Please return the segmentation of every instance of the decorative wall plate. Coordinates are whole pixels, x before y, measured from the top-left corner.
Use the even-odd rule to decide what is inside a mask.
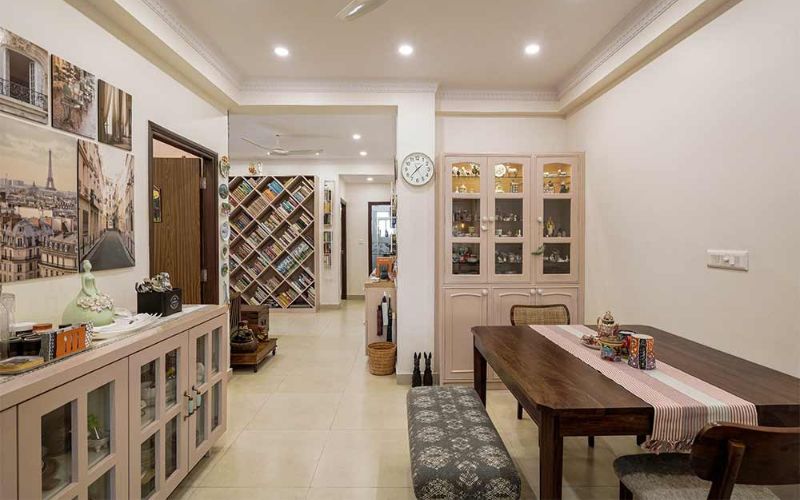
[[[227,259],[229,248],[227,244],[224,244],[222,248],[222,257]]]
[[[221,184],[218,189],[218,192],[221,199],[227,199],[229,195],[229,188],[226,182],[225,184]]]
[[[227,241],[230,235],[230,228],[228,222],[223,222],[220,228],[220,236],[223,241]]]
[[[229,267],[227,263],[226,263],[221,266],[221,273],[222,277],[226,277],[228,275]]]
[[[226,201],[221,203],[220,207],[220,211],[221,215],[226,217],[229,216],[232,209],[232,205],[228,202]]]
[[[494,168],[496,177],[501,177],[505,176],[507,172],[507,168],[506,165],[501,163],[502,164],[496,164]]]
[[[230,168],[230,164],[228,156],[221,156],[219,163],[219,172],[222,177],[227,178],[229,174]]]

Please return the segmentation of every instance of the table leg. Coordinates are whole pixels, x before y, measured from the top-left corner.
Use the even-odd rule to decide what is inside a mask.
[[[473,346],[474,358],[474,364],[473,368],[474,372],[474,387],[484,405],[486,405],[487,375],[487,364],[486,360],[477,348],[478,347]]]
[[[546,500],[561,499],[562,495],[563,438],[560,433],[560,424],[558,416],[548,412],[543,412],[539,426],[540,448],[540,500]]]

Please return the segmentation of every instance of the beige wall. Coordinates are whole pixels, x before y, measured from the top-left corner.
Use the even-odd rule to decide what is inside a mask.
[[[563,152],[566,145],[566,121],[560,118],[526,117],[499,117],[439,116],[437,120],[437,153],[480,153],[523,154],[555,152]]]
[[[648,323],[714,347],[794,375],[800,375],[800,262],[794,257],[800,247],[800,139],[800,68],[800,4],[795,0],[744,0],[603,96],[568,119],[569,149],[586,151],[586,217],[587,319],[611,309],[620,321]],[[749,249],[750,272],[723,271],[706,268],[706,249]]]
[[[387,183],[345,183],[346,189],[345,200],[347,204],[347,295],[364,295],[364,284],[369,275],[367,262],[369,249],[368,242],[368,202],[383,201],[390,201],[391,193],[391,186]],[[400,237],[398,233],[398,242]]]

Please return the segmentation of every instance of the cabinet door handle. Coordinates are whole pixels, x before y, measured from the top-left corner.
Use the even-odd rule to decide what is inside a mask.
[[[196,386],[192,386],[192,391],[194,392],[195,406],[195,411],[202,406],[202,403],[203,397],[195,387]]]
[[[539,295],[543,295],[543,291],[540,287],[540,289],[537,289],[538,296]]]
[[[480,227],[482,231],[486,231],[487,230],[487,226],[485,225],[481,225]]]
[[[489,218],[488,218],[490,222],[495,222],[496,218],[495,216],[489,216]]]
[[[532,255],[542,255],[544,250],[543,244],[536,249],[536,250],[532,252]]]
[[[529,293],[530,295],[534,295],[538,292],[534,289],[530,289]]]
[[[484,222],[488,222],[489,220],[490,219],[486,216],[482,216],[484,217],[481,217],[481,221]]]
[[[183,417],[185,421],[187,419],[194,414],[195,410],[194,399],[192,395],[190,395],[188,391],[184,391],[184,396],[187,400],[187,415]]]
[[[483,289],[481,292],[483,296],[484,296],[488,295],[488,291],[487,289]]]
[[[538,218],[537,216],[537,222],[541,224],[543,223],[543,217],[539,216]]]

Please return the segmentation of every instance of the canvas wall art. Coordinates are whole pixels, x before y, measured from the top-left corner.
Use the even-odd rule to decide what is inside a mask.
[[[120,150],[84,140],[78,140],[78,190],[80,258],[90,261],[94,271],[131,267],[135,265],[134,208],[134,156]]]
[[[98,121],[99,125],[98,134],[99,141],[128,151],[132,150],[132,96],[100,79],[98,87],[99,114]]]
[[[97,138],[98,104],[97,93],[97,80],[94,75],[65,60],[54,55],[51,57],[52,63],[52,127],[93,139]]]
[[[10,118],[0,117],[0,227],[2,231],[2,247],[0,251],[0,282],[15,282],[37,278],[61,276],[78,272],[77,174],[75,164],[77,140],[54,131]]]
[[[48,124],[49,110],[49,67],[47,50],[5,29],[0,28],[0,111],[45,124]]]

